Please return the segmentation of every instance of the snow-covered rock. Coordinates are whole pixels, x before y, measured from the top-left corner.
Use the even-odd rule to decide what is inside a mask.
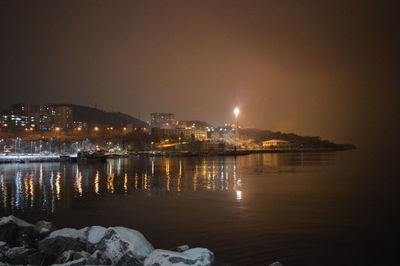
[[[211,265],[214,261],[214,254],[210,250],[203,248],[194,248],[185,251],[181,253],[167,250],[156,249],[146,258],[144,262],[144,266],[156,266],[160,265],[167,266],[183,266],[187,265],[196,266],[202,266]]]
[[[187,245],[179,245],[181,246],[177,246],[174,250],[179,251],[177,252],[182,252],[188,250],[190,247]]]
[[[55,226],[50,222],[44,221],[38,221],[34,226],[34,231],[41,235],[45,235],[49,234],[53,231],[55,230]]]
[[[84,251],[77,252],[77,251],[68,250],[68,251],[63,252],[54,262],[55,265],[109,265],[111,264],[111,260],[103,253],[99,251],[94,252],[93,254],[89,254],[88,252]]]
[[[69,228],[65,228],[51,232],[49,236],[39,242],[39,251],[42,253],[51,255],[58,256],[64,252],[69,250],[78,251],[86,250],[87,231],[88,229],[86,226],[85,228],[79,229]]]
[[[128,264],[135,265],[142,262],[146,256],[150,254],[154,249],[153,247],[140,232],[130,229],[122,227],[114,227],[104,228],[97,226],[93,226],[87,231],[88,239],[88,251],[91,252],[98,250],[103,252],[112,260],[113,264],[118,265]]]
[[[270,266],[283,266],[280,262],[276,261],[278,262],[275,262],[269,265]]]
[[[46,238],[64,237],[72,238],[77,239],[83,242],[87,240],[87,230],[90,228],[86,227],[85,228],[79,229],[69,228],[65,228],[51,232],[49,236]]]
[[[0,251],[4,251],[8,249],[9,249],[9,247],[7,243],[3,241],[0,241]]]
[[[90,244],[95,244],[99,242],[104,236],[106,232],[107,228],[100,226],[92,226],[88,228],[87,233],[87,239]]]
[[[23,220],[18,218],[11,215],[11,216],[4,217],[0,218],[0,241],[4,241],[12,245],[15,245],[27,247],[32,247],[35,240],[39,238],[39,234],[35,231],[33,225]]]
[[[61,264],[52,264],[52,266],[80,266],[87,265],[87,263],[85,259],[84,258],[80,258],[72,261],[69,261],[65,263]]]
[[[29,263],[28,260],[28,255],[30,255],[36,252],[34,249],[27,248],[21,247],[14,247],[9,249],[4,253],[4,254],[8,263],[15,265],[21,264],[25,265]]]
[[[65,251],[71,250],[76,251],[81,251],[86,249],[86,244],[77,238],[74,238],[62,236],[57,236],[53,237],[48,237],[39,242],[39,251],[44,254],[52,255],[53,256],[57,256],[61,254]]]
[[[9,216],[0,218],[0,226],[11,222],[15,224],[19,227],[26,227],[33,226],[33,225],[27,222],[12,215]]]

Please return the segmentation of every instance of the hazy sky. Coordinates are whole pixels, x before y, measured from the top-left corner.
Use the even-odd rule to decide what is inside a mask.
[[[21,1],[0,1],[0,64],[1,108],[13,102],[72,103],[94,106],[107,110],[121,111],[146,120],[151,112],[175,112],[177,119],[194,119],[206,121],[216,125],[233,121],[233,109],[237,104],[241,110],[240,121],[241,125],[308,135],[317,135],[339,142],[366,144],[378,141],[398,143],[399,107],[399,51],[400,47],[398,7],[384,1],[259,1],[51,1],[47,2]]]

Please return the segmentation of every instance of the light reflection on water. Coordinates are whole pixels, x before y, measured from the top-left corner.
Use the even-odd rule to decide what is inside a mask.
[[[285,171],[290,172],[291,167],[297,167],[301,165],[313,165],[314,161],[320,163],[332,161],[332,157],[328,155],[315,161],[309,156],[305,162],[302,154],[289,155],[273,154],[258,154],[251,157],[237,157],[185,158],[135,158],[111,159],[104,163],[99,162],[83,163],[42,163],[20,164],[6,164],[0,165],[1,212],[26,211],[30,210],[53,213],[69,205],[68,202],[74,199],[94,195],[101,197],[107,194],[126,194],[142,192],[155,196],[159,192],[174,193],[202,191],[221,191],[231,193],[232,197],[239,202],[245,200],[242,184],[242,175],[238,170],[238,161],[242,168],[248,167],[260,172],[274,172]]]
[[[110,194],[133,193],[145,191],[151,195],[156,191],[164,191],[170,193],[178,193],[184,191],[196,191],[200,190],[215,191],[233,191],[240,201],[240,177],[236,172],[236,164],[226,164],[224,159],[219,158],[211,160],[205,158],[193,160],[181,158],[144,158],[142,159],[117,159],[109,160],[105,163],[74,164],[66,163],[5,164],[0,166],[1,172],[0,180],[1,202],[2,212],[17,211],[24,211],[34,209],[49,212],[57,212],[57,203],[74,198],[79,198],[94,194],[99,195]]]

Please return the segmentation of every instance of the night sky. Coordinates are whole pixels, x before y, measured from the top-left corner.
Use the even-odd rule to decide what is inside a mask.
[[[233,108],[237,105],[241,108],[240,125],[310,135],[318,135],[338,142],[369,146],[398,145],[399,111],[400,57],[399,8],[389,1],[227,1],[53,1],[46,2],[26,1],[0,1],[0,81],[1,91],[0,108],[15,102],[42,103],[72,103],[93,106],[110,111],[121,111],[147,121],[151,112],[174,112],[178,120],[198,119],[217,125],[233,121]]]

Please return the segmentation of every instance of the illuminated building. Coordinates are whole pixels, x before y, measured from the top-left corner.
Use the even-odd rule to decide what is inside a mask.
[[[35,128],[35,118],[31,116],[19,114],[3,114],[1,115],[0,116],[0,125],[3,131],[4,130],[24,129],[27,128]]]
[[[273,140],[264,141],[263,140],[262,145],[264,148],[271,149],[289,149],[290,147],[291,146],[289,141],[282,140],[276,139],[271,139]]]
[[[175,139],[181,138],[187,140],[193,139],[196,140],[203,140],[207,139],[207,131],[202,130],[188,129],[168,128],[152,128],[151,131],[151,135],[157,138],[177,138]]]
[[[72,108],[67,106],[56,106],[55,108],[54,106],[55,113],[55,117],[54,122],[56,126],[67,129],[72,128],[73,124],[72,115]]]
[[[212,126],[206,122],[195,120],[189,120],[185,121],[177,121],[177,128],[192,129],[197,129],[209,131],[208,130],[213,127]]]
[[[37,105],[32,105],[30,109],[32,113],[33,116],[35,117],[36,123],[38,130],[43,131],[51,131],[54,127],[55,110],[52,106],[41,104],[35,104]]]
[[[88,129],[88,124],[85,122],[77,121],[73,121],[73,128],[79,130],[77,131],[86,130]]]
[[[176,124],[175,115],[172,113],[151,113],[151,127],[158,128],[171,128],[176,126]]]

